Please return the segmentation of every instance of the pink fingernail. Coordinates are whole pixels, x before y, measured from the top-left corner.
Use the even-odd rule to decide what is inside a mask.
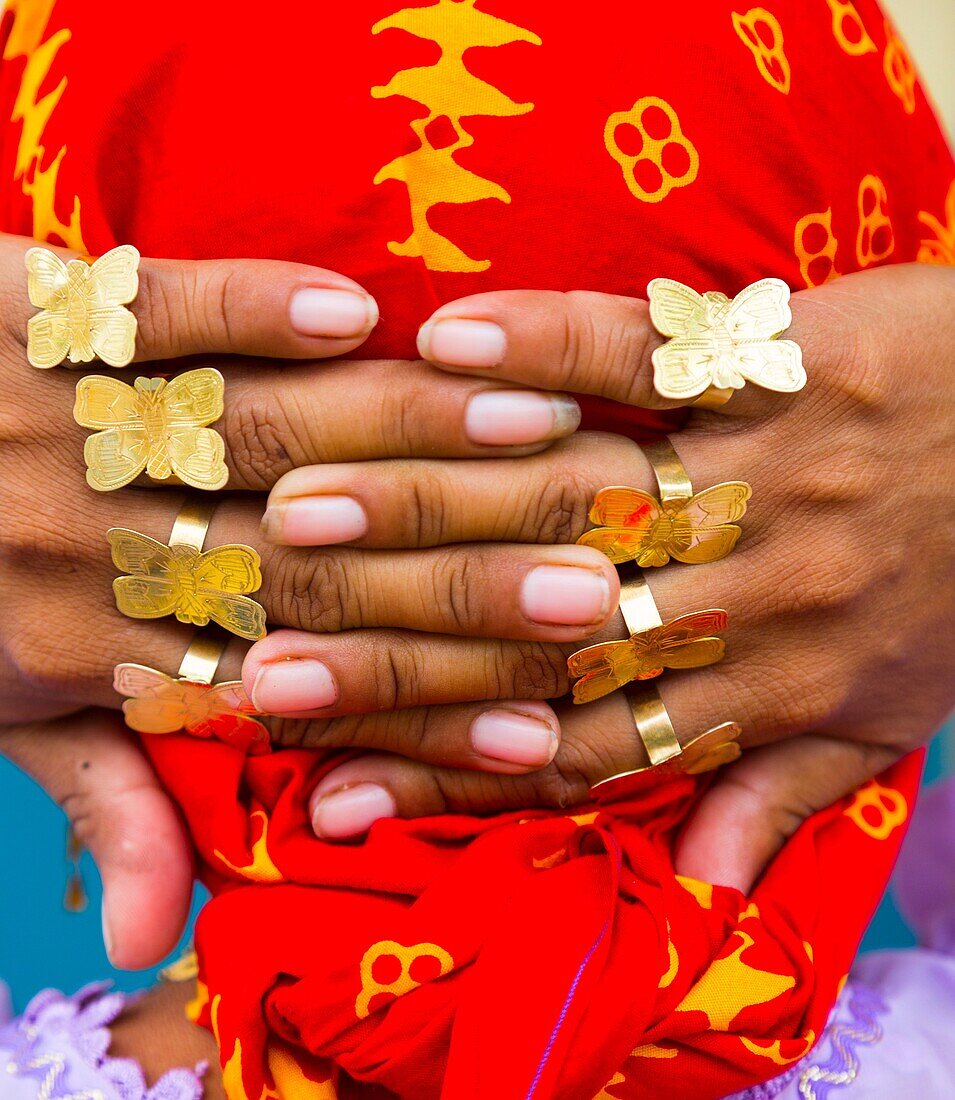
[[[462,367],[494,367],[503,361],[506,348],[506,335],[501,327],[490,321],[448,318],[429,322],[418,331],[418,350],[423,358],[433,362]]]
[[[529,620],[542,624],[580,626],[596,623],[608,614],[611,593],[608,581],[602,574],[588,569],[569,566],[539,566],[526,575],[521,588],[520,600],[522,611]]]
[[[466,407],[465,428],[468,438],[475,443],[494,446],[526,445],[570,435],[580,423],[581,414],[579,406],[573,398],[565,395],[546,395],[533,392],[500,390],[482,392],[471,397]]]
[[[263,665],[256,676],[251,694],[253,704],[262,714],[282,714],[321,709],[334,705],[339,699],[338,685],[330,669],[323,662],[313,659],[298,658],[279,661]]]
[[[339,338],[355,338],[371,330],[378,321],[378,308],[373,298],[368,295],[354,291],[326,288],[306,287],[297,291],[292,297],[289,308],[289,317],[292,326],[300,335]]]
[[[368,520],[364,509],[358,501],[346,496],[324,496],[300,497],[277,502],[268,507],[262,521],[263,534],[269,541],[283,545],[318,546],[350,542],[365,535],[368,528]]]
[[[558,748],[558,738],[553,728],[545,722],[525,714],[502,709],[495,709],[483,713],[474,720],[471,726],[471,744],[477,754],[499,761],[531,767],[542,767],[552,760]]]
[[[372,783],[358,783],[338,790],[323,796],[315,802],[312,813],[312,824],[314,832],[321,838],[342,839],[359,835],[367,831],[375,821],[397,816],[397,807],[391,794],[384,788]]]

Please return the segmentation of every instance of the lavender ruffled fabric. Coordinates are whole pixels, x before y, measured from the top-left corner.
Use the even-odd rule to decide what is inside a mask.
[[[201,1064],[194,1070],[176,1069],[166,1073],[152,1088],[148,1088],[141,1068],[133,1059],[109,1057],[108,1053],[111,1040],[109,1025],[121,1014],[128,1000],[124,995],[109,991],[109,983],[90,984],[69,998],[56,990],[46,990],[35,996],[22,1016],[11,1022],[5,988],[0,1001],[0,1094],[3,1100],[64,1100],[81,1096],[85,1100],[201,1100],[203,1089],[201,1078],[207,1067]]]

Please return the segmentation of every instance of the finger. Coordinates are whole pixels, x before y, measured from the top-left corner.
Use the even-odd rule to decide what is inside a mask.
[[[634,442],[609,433],[579,433],[540,454],[488,463],[480,461],[435,462],[426,460],[331,464],[299,468],[283,476],[272,489],[263,525],[263,535],[277,545],[320,546],[349,541],[362,548],[423,547],[465,542],[573,543],[591,526],[588,517],[598,492],[608,486],[628,486],[656,496],[658,491],[650,463]],[[729,479],[731,460],[725,448],[712,447],[696,432],[678,438],[682,458],[700,489]],[[344,516],[353,513],[361,518],[353,526],[344,524]]]
[[[267,719],[274,743],[312,749],[346,748],[383,751],[442,767],[505,774],[522,774],[548,765],[559,748],[560,725],[551,707],[539,700],[517,700],[487,703],[418,707],[327,719]]]
[[[192,865],[190,851],[178,814],[140,750],[114,715],[88,710],[80,715],[45,724],[22,726],[0,732],[0,750],[38,782],[64,809],[80,842],[90,850],[102,875],[104,936],[111,961],[120,968],[137,969],[153,965],[174,948],[186,924],[192,891]]]
[[[407,458],[485,458],[499,454],[529,453],[575,431],[580,421],[579,405],[569,396],[510,388],[471,378],[454,378],[416,361],[341,361],[316,370],[310,365],[289,365],[278,375],[264,373],[260,363],[228,370],[224,417],[218,427],[225,443],[230,489],[269,490],[284,473],[311,465]],[[344,518],[341,506],[336,524],[340,528]]]
[[[764,868],[805,819],[847,794],[891,764],[898,754],[892,748],[808,734],[748,752],[737,762],[723,770],[703,797],[681,840],[675,860],[678,874],[739,889],[748,894]]]
[[[269,357],[316,358],[342,354],[360,345],[377,323],[379,313],[374,299],[353,280],[321,268],[283,261],[242,259],[188,261],[143,258],[139,266],[139,291],[129,307],[137,318],[136,360],[159,360],[203,353],[228,353]],[[24,256],[37,242],[22,237],[4,236],[0,238],[0,293],[5,307],[2,314],[6,334],[20,347],[26,347],[27,320],[37,312],[28,299]],[[74,255],[64,249],[54,249],[65,262]]]
[[[533,386],[602,396],[625,404],[654,409],[672,408],[689,401],[677,402],[660,397],[654,386],[653,354],[665,341],[652,324],[649,303],[641,299],[584,291],[519,291],[481,293],[441,306],[419,331],[418,349],[423,358],[441,368],[513,381]],[[749,385],[733,395],[732,404],[722,412],[736,415],[767,414],[786,405],[792,396]],[[809,359],[817,348],[824,354],[826,344],[811,343],[803,350]],[[801,330],[797,325],[787,338],[799,339]],[[811,337],[815,326],[808,325],[805,332]],[[794,302],[794,316],[802,308]]]

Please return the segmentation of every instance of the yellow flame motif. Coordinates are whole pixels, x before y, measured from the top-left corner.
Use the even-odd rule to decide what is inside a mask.
[[[616,1100],[618,1099],[606,1090],[609,1088],[626,1083],[626,1079],[623,1073],[618,1070],[594,1099],[595,1100]]]
[[[333,1078],[320,1082],[307,1077],[291,1051],[283,1044],[271,1043],[267,1050],[267,1062],[279,1097],[283,1100],[340,1100]]]
[[[223,1085],[227,1100],[283,1100],[278,1093],[264,1085],[258,1097],[250,1097],[246,1090],[242,1072],[242,1050],[241,1041],[236,1037],[232,1052],[228,1059],[221,1063]],[[221,1062],[222,1044],[220,1037],[219,1014],[222,998],[220,994],[213,998],[210,1011],[213,1034],[220,1051]]]
[[[945,224],[931,212],[919,211],[918,220],[933,234],[935,239],[928,238],[921,241],[917,258],[918,262],[955,265],[955,181],[953,181],[947,195],[944,214]]]
[[[38,240],[58,239],[68,247],[87,253],[80,226],[80,200],[74,195],[69,220],[65,222],[56,215],[55,205],[58,175],[67,150],[64,144],[49,161],[43,141],[45,127],[68,86],[64,76],[51,91],[40,97],[39,90],[46,81],[60,48],[72,38],[69,30],[61,29],[44,42],[42,41],[55,0],[10,0],[6,7],[14,14],[14,22],[3,53],[4,60],[25,56],[27,61],[11,118],[12,122],[22,122],[14,175],[20,180],[23,191],[31,200],[33,209],[33,237]]]
[[[283,881],[284,877],[271,858],[267,845],[269,819],[264,810],[256,810],[251,813],[250,822],[261,821],[259,836],[251,844],[252,862],[246,866],[239,866],[229,861],[223,853],[216,848],[214,855],[229,869],[247,879],[260,883],[274,883]]]
[[[791,975],[781,975],[756,969],[743,961],[742,956],[755,942],[751,936],[738,929],[733,933],[740,941],[731,954],[712,963],[677,1007],[678,1012],[701,1011],[706,1015],[710,1031],[728,1031],[734,1019],[746,1008],[770,1002],[795,985],[795,978]]]
[[[777,1065],[785,1067],[805,1057],[816,1041],[816,1033],[810,1028],[802,1039],[796,1039],[785,1041],[791,1043],[801,1043],[803,1048],[788,1056],[782,1054],[782,1047],[784,1040],[751,1040],[741,1035],[740,1040],[742,1045],[753,1054],[766,1058]]]
[[[389,241],[389,250],[399,256],[420,257],[430,270],[464,272],[487,270],[492,261],[473,258],[429,225],[429,208],[442,203],[465,204],[491,198],[508,204],[512,198],[503,187],[462,167],[454,158],[455,154],[475,142],[460,120],[466,115],[507,117],[528,114],[535,104],[515,102],[497,88],[468,72],[462,57],[470,47],[495,47],[521,41],[540,46],[542,40],[534,33],[476,9],[474,0],[441,0],[428,7],[405,8],[377,22],[371,30],[374,35],[394,27],[437,44],[442,52],[434,65],[397,71],[388,84],[371,88],[373,98],[402,96],[425,105],[429,114],[410,123],[420,147],[391,161],[375,175],[375,185],[391,179],[403,182],[408,190],[413,233],[404,242]],[[454,136],[448,145],[429,135],[432,124],[446,118]]]

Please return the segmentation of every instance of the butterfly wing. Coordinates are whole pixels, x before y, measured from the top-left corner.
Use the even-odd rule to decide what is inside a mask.
[[[175,613],[180,595],[172,580],[171,553],[169,547],[137,532],[115,527],[107,533],[113,561],[117,568],[132,575],[114,579],[113,587],[118,609],[125,615],[135,618],[156,618]]]
[[[94,490],[106,492],[120,488],[130,483],[140,476],[146,468],[149,455],[146,440],[145,429],[130,427],[99,432],[87,438],[84,447],[84,457],[87,467],[86,481]]]
[[[171,574],[172,551],[166,545],[138,532],[122,528],[112,528],[107,532],[113,563],[119,570],[139,576],[153,577],[159,579],[168,579]]]
[[[79,425],[89,429],[102,430],[142,423],[142,418],[140,398],[135,389],[118,379],[107,376],[91,375],[82,378],[77,384],[73,417]]]
[[[166,417],[170,425],[206,426],[222,417],[224,405],[224,379],[220,372],[211,368],[202,368],[186,372],[171,380],[166,387],[162,395]]]
[[[183,427],[169,429],[166,441],[166,455],[157,454],[157,462],[150,464],[150,476],[160,479],[174,473],[182,482],[195,488],[214,491],[223,488],[228,480],[228,470],[224,460],[224,443],[219,433],[209,428]]]
[[[714,354],[712,340],[707,336],[689,336],[673,339],[653,351],[651,358],[654,369],[654,386],[658,393],[673,400],[684,401],[697,397],[704,392],[711,383],[717,358]]]
[[[800,346],[793,341],[774,339],[791,325],[790,289],[779,279],[764,279],[752,284],[739,293],[728,306],[725,319],[727,329],[736,344],[736,366],[746,379],[766,388],[781,392],[796,392],[805,385],[806,379]]]
[[[678,617],[659,629],[655,647],[660,664],[665,668],[692,668],[715,663],[723,657],[726,643],[720,638],[711,636],[726,630],[727,614],[723,609],[708,609]]]
[[[744,482],[730,482],[711,487],[692,497],[677,512],[689,522],[691,540],[687,547],[673,551],[673,556],[685,563],[696,564],[716,561],[728,555],[733,549],[741,534],[741,529],[734,523],[744,516],[752,488]]]
[[[661,511],[659,503],[647,493],[628,487],[612,486],[599,490],[589,515],[591,522],[604,526],[628,527],[637,530],[644,530],[659,516]]]
[[[132,302],[138,291],[138,266],[141,254],[131,245],[122,245],[112,249],[94,261],[89,272],[95,304],[99,306],[120,306]]]
[[[658,546],[647,546],[648,532],[627,528],[604,527],[587,532],[577,540],[579,544],[588,546],[603,552],[615,565],[634,560],[641,567],[665,565],[670,558],[667,551]]]
[[[157,618],[176,613],[179,605],[179,593],[172,583],[152,577],[125,576],[114,579],[113,588],[118,610],[128,617],[144,619]]]
[[[228,681],[213,687],[206,693],[207,714],[203,722],[203,731],[199,736],[212,736],[244,753],[251,755],[260,755],[271,751],[269,735],[264,725],[250,716],[256,712],[240,681]],[[189,732],[195,732],[190,724]]]
[[[806,384],[807,376],[802,360],[802,350],[796,342],[789,340],[767,340],[743,344],[736,349],[736,365],[743,377],[762,387],[778,392],[793,393],[802,389]]]
[[[28,274],[28,296],[32,305],[42,310],[52,310],[63,309],[67,302],[68,273],[66,265],[57,255],[45,248],[36,247],[28,250],[25,255],[25,263]]]
[[[96,355],[104,362],[113,367],[124,367],[134,358],[137,323],[135,316],[123,306],[108,306],[94,309],[89,313],[89,343]]]
[[[725,643],[721,638],[710,637],[693,640],[668,649],[660,654],[662,668],[677,669],[684,669],[701,667],[719,662],[723,658],[725,651]]]
[[[28,322],[28,358],[31,365],[44,369],[56,366],[65,359],[70,349],[71,341],[71,332],[67,313],[44,311],[30,318]]]
[[[688,335],[691,330],[692,320],[705,317],[705,302],[702,296],[688,287],[674,280],[663,278],[655,278],[648,285],[649,308],[651,321],[658,332],[667,337],[676,337]]]
[[[162,734],[178,731],[182,728],[186,719],[186,702],[180,682],[156,670],[140,665],[126,663],[116,666],[114,673],[114,689],[119,693],[128,697],[123,704],[123,711],[127,725],[139,733]]]
[[[198,598],[207,621],[210,619],[226,630],[250,640],[262,639],[266,633],[266,617],[264,608],[257,602],[244,595],[224,595],[216,593],[202,593]],[[206,625],[193,618],[189,620],[200,625]]]
[[[211,549],[200,555],[195,572],[197,586],[202,590],[211,590],[232,595],[244,595],[259,590],[262,580],[259,555],[252,548],[239,544],[228,544]]]
[[[628,683],[635,677],[638,667],[633,644],[627,640],[595,644],[575,653],[568,659],[568,672],[573,677],[581,677],[573,686],[574,702],[580,704],[588,703],[607,695]]]

